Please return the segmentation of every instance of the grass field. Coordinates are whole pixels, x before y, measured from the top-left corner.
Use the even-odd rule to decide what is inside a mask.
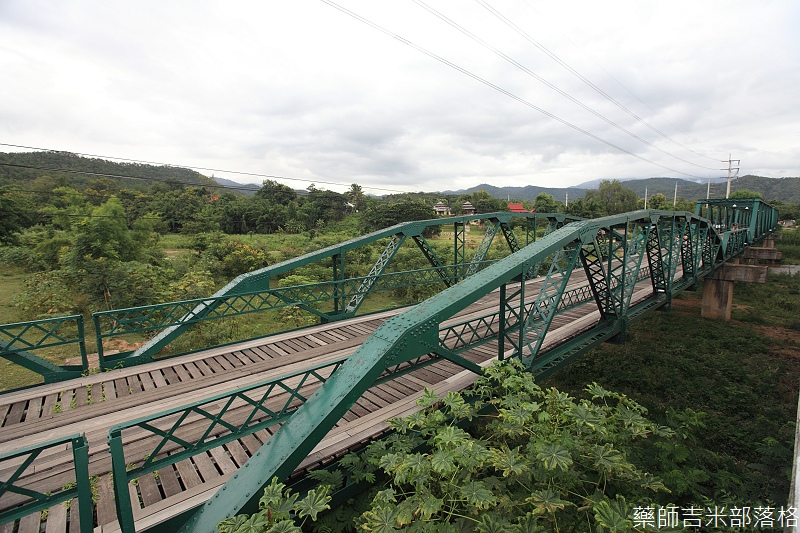
[[[702,413],[703,426],[695,428],[696,445],[702,450],[714,450],[712,454],[700,453],[686,459],[680,470],[688,472],[691,464],[703,471],[713,472],[713,479],[706,483],[710,498],[722,498],[724,492],[743,501],[766,501],[785,502],[788,494],[795,420],[800,382],[800,312],[800,276],[770,276],[767,284],[735,284],[733,319],[727,322],[701,318],[701,293],[682,293],[669,311],[652,313],[631,327],[624,345],[605,344],[585,355],[547,380],[546,384],[578,396],[586,384],[595,381],[605,388],[629,395],[650,410],[650,418],[665,424],[675,411],[689,408]]]

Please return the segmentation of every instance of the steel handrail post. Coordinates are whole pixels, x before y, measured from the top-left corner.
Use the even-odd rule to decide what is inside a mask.
[[[84,433],[79,436],[72,439],[73,457],[78,495],[80,529],[81,533],[89,533],[93,531],[93,505],[91,485],[88,468],[89,459],[88,454],[88,444]]]
[[[135,528],[133,512],[130,496],[128,489],[129,481],[127,469],[127,465],[125,461],[123,444],[121,430],[113,427],[109,434],[108,443],[112,458],[112,466],[113,482],[115,497],[115,503],[118,521],[122,533],[135,533]]]

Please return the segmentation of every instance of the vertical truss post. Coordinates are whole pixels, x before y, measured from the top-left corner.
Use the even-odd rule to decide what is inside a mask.
[[[343,252],[332,256],[332,265],[334,288],[334,315],[338,314],[345,309],[343,293],[345,289],[343,283],[345,276],[345,253]]]
[[[581,249],[580,243],[576,242],[556,252],[547,275],[525,321],[522,338],[529,351],[527,355],[520,352],[521,360],[526,367],[530,368],[540,349],[553,318],[557,312],[558,306],[575,265]]]
[[[454,268],[454,281],[457,282],[464,278],[466,266],[465,252],[466,246],[466,239],[465,235],[466,231],[464,222],[454,222],[454,258],[453,262]]]
[[[535,216],[534,217],[526,218],[525,221],[526,241],[526,245],[530,244],[536,241],[537,233],[537,220]]]
[[[606,231],[602,229],[594,236],[591,242],[584,244],[580,247],[580,258],[593,296],[601,314],[601,319],[606,317],[608,306],[607,301],[609,298],[609,284],[603,264],[603,248],[600,243],[602,240],[597,237]]]
[[[484,233],[482,240],[466,270],[465,277],[469,277],[478,271],[491,245],[500,225],[500,221],[496,219],[491,219]]]
[[[112,428],[109,434],[108,440],[109,448],[111,453],[114,490],[115,494],[115,503],[119,525],[122,533],[135,533],[135,529],[133,511],[128,486],[129,482],[127,472],[127,465],[125,460],[121,432],[118,428]]]
[[[631,233],[631,237],[626,243],[624,259],[622,281],[620,289],[621,297],[621,304],[620,315],[625,316],[630,305],[641,265],[646,253],[646,243],[651,227],[651,223],[634,223]]]
[[[647,249],[648,263],[650,270],[650,275],[654,294],[665,294],[667,291],[667,283],[664,270],[663,257],[661,251],[662,248],[661,239],[662,234],[660,228],[664,223],[658,221],[651,227],[647,241]]]
[[[346,311],[350,313],[355,313],[358,309],[366,296],[382,273],[406,238],[404,234],[396,234],[391,237],[390,241],[384,249],[381,255],[371,269],[367,276],[362,282],[359,288],[346,307]]]
[[[520,250],[520,247],[511,227],[507,223],[501,222],[500,224],[500,228],[502,231],[511,252],[514,253]]]
[[[447,267],[442,263],[428,241],[421,235],[413,235],[413,239],[429,262],[435,269],[437,273],[446,286],[449,287],[453,284],[450,275],[447,271]]]
[[[524,333],[520,325],[525,315],[525,286],[524,276],[519,280],[521,285],[509,294],[509,284],[506,283],[500,286],[500,304],[498,342],[498,359],[502,360],[505,359],[506,343],[510,343],[513,348],[514,356],[521,354],[524,339],[523,338]],[[517,298],[519,298],[516,307],[512,302]],[[517,281],[517,277],[516,279],[510,281]]]
[[[79,529],[81,533],[88,533],[93,531],[93,507],[91,485],[89,474],[89,465],[88,444],[83,434],[76,438],[72,441],[73,456],[78,494],[79,515]]]

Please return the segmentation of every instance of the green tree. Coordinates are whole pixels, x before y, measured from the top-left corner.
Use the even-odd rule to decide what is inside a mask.
[[[141,241],[136,240],[127,226],[125,212],[119,199],[112,197],[104,204],[93,209],[90,216],[83,219],[76,227],[77,232],[73,243],[75,260],[79,262],[85,258],[97,259],[102,258],[123,261],[130,261],[137,258],[141,249]]]
[[[647,203],[648,209],[657,209],[655,210],[671,209],[672,207],[671,203],[664,194],[660,193],[656,193],[649,197]]]
[[[763,200],[764,196],[760,193],[751,190],[745,189],[741,189],[736,191],[735,191],[730,194],[729,198],[750,199],[757,198]]]
[[[298,196],[296,192],[290,187],[272,180],[264,180],[261,188],[255,194],[256,197],[265,199],[271,202],[279,204],[284,206],[297,200]]]
[[[558,212],[558,207],[552,195],[544,193],[539,193],[536,197],[534,201],[534,208],[537,213],[554,213]]]
[[[602,180],[597,190],[587,190],[585,197],[586,201],[595,201],[599,207],[603,215],[612,215],[636,210],[638,201],[636,194],[633,190],[625,188],[619,180]]]
[[[0,187],[0,244],[13,244],[17,243],[17,238],[16,234],[24,228],[30,225],[33,214],[30,207],[23,201],[17,198],[17,194],[8,187]]]
[[[366,206],[366,198],[360,185],[353,183],[350,188],[345,194],[348,199],[353,205],[355,211],[359,212],[363,210]]]
[[[366,209],[361,218],[361,225],[363,233],[368,233],[404,222],[419,220],[425,220],[432,219],[434,215],[432,206],[425,202],[410,200],[391,204],[380,204],[372,206]],[[438,227],[434,228],[430,228],[430,233],[438,231]]]

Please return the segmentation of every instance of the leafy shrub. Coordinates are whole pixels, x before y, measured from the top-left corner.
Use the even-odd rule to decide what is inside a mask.
[[[585,389],[592,400],[578,400],[553,388],[546,390],[539,387],[530,373],[520,371],[515,363],[497,363],[476,381],[474,389],[463,394],[450,392],[442,399],[428,389],[418,403],[424,407],[441,407],[390,421],[399,436],[389,443],[372,443],[368,461],[372,470],[383,471],[389,478],[389,487],[376,494],[370,509],[361,516],[358,526],[365,531],[388,531],[407,526],[420,532],[435,524],[438,531],[575,531],[593,523],[598,529],[623,530],[631,527],[629,501],[648,502],[655,492],[668,492],[663,483],[631,461],[640,442],[649,437],[672,438],[673,431],[646,420],[645,409],[624,395],[611,392],[593,383]],[[460,427],[478,417],[485,406],[496,410],[476,436]],[[353,458],[345,464],[366,467]]]

